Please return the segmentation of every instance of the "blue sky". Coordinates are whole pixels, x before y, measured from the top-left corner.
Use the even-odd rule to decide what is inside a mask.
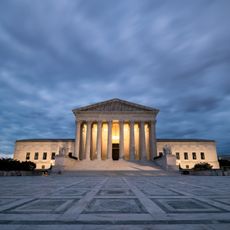
[[[71,111],[73,108],[113,98],[118,98],[158,108],[160,112],[158,116],[157,131],[157,138],[204,138],[217,140],[218,153],[230,153],[229,135],[230,131],[230,31],[229,27],[230,17],[230,0],[201,0],[197,1],[183,0],[166,1],[144,0],[86,0],[82,1],[72,0],[67,1],[53,0],[42,1],[38,0],[1,0],[0,5],[0,152],[7,154],[13,152],[14,143],[16,139],[34,138],[74,138],[74,117]]]

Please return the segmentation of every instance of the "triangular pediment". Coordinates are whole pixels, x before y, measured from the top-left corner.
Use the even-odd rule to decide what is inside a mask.
[[[87,106],[78,108],[73,110],[73,112],[82,111],[90,111],[110,112],[116,112],[135,111],[147,111],[158,112],[158,110],[153,108],[130,102],[123,100],[115,98],[110,100],[97,103]]]

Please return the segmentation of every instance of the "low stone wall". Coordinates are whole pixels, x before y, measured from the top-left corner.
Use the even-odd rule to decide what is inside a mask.
[[[228,171],[224,171],[220,169],[218,170],[203,170],[199,171],[187,170],[181,170],[181,174],[188,175],[204,176],[230,176],[230,170]]]
[[[43,175],[44,172],[40,171],[0,171],[0,176],[36,176]]]

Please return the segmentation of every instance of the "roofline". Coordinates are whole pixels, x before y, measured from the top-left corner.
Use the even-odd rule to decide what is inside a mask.
[[[57,142],[66,141],[70,141],[74,142],[75,140],[76,139],[61,138],[57,139],[24,139],[16,140],[16,142]]]
[[[151,107],[143,105],[136,103],[130,102],[122,99],[116,98],[112,98],[114,99],[111,99],[104,101],[99,102],[89,105],[76,108],[72,109],[73,114],[74,113],[78,111],[81,111],[85,109],[90,109],[91,107],[95,107],[95,106],[107,103],[114,101],[119,101],[124,103],[127,104],[142,108],[149,111],[155,112],[157,114],[159,111],[160,110],[152,107]]]
[[[69,141],[74,142],[75,140],[76,139],[64,138],[61,138],[57,139],[26,139],[16,140],[16,142],[54,142]],[[205,139],[157,139],[157,142],[215,142],[215,140]]]
[[[214,142],[215,144],[215,140],[205,139],[157,139],[157,142]]]

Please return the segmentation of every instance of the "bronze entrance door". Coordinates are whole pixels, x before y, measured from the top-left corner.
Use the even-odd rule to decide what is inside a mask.
[[[113,143],[112,146],[112,159],[115,160],[119,160],[119,144],[117,143]]]

